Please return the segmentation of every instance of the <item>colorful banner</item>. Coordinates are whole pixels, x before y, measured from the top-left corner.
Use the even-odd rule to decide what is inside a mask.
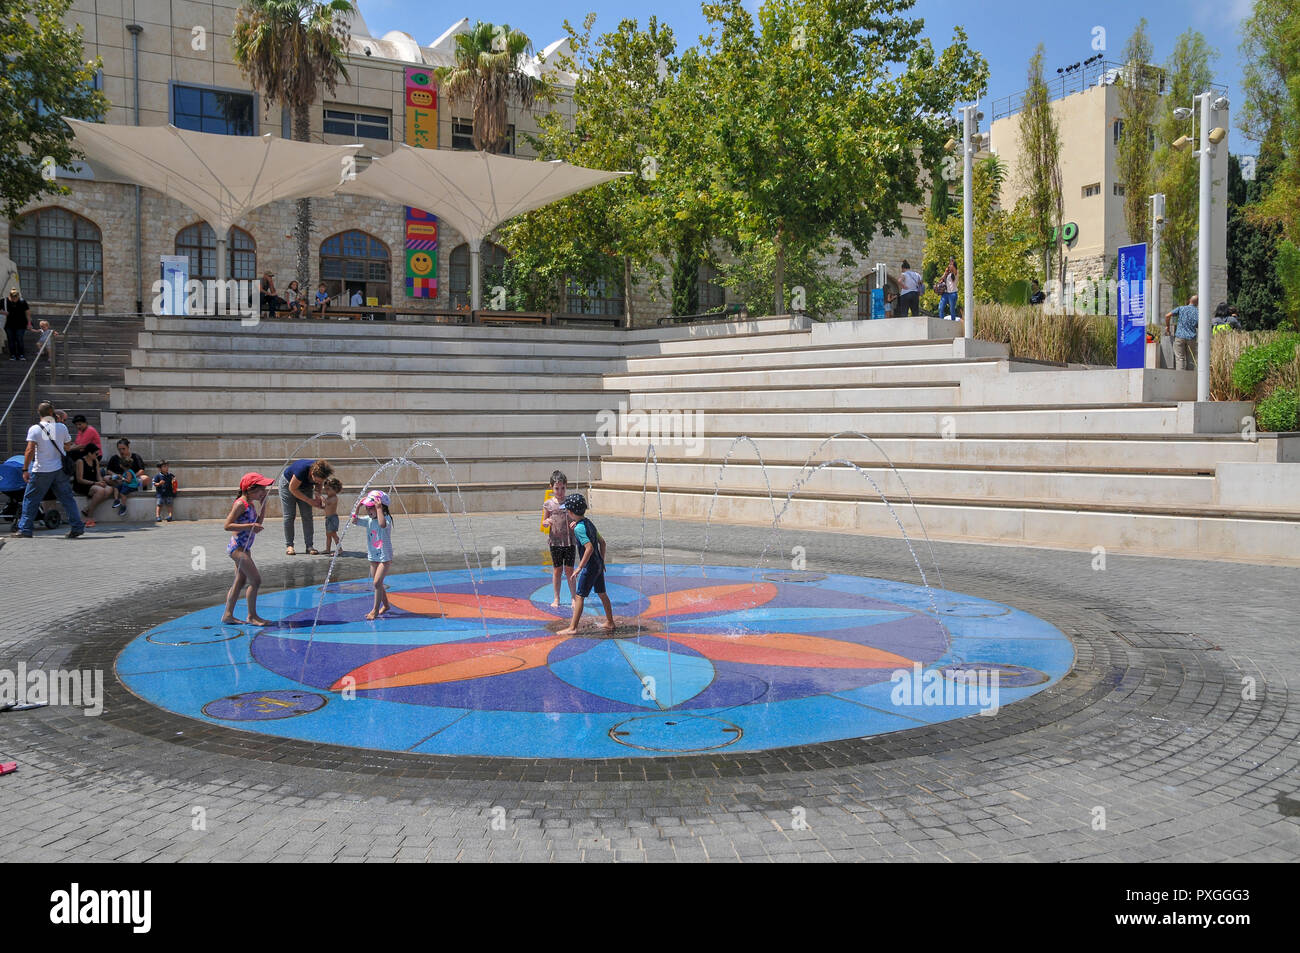
[[[1144,368],[1145,364],[1146,302],[1146,243],[1120,247],[1118,253],[1117,280],[1119,304],[1117,319],[1117,368],[1122,369]]]
[[[437,298],[437,220],[433,214],[407,206],[406,213],[405,256],[406,260],[405,286],[407,298]],[[405,141],[410,147],[437,148],[437,93],[432,70],[420,67],[408,67],[405,71]]]

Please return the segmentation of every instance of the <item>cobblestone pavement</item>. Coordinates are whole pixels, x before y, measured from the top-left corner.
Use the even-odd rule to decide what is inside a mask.
[[[124,644],[152,624],[222,599],[231,576],[216,522],[114,527],[106,522],[79,542],[51,533],[6,543],[0,553],[6,595],[0,669],[104,668],[107,699],[101,717],[62,707],[0,714],[0,761],[17,760],[20,770],[0,779],[0,838],[7,860],[145,861],[630,860],[767,861],[922,860],[1293,861],[1300,856],[1300,707],[1290,704],[1289,684],[1298,679],[1300,569],[1113,556],[1098,571],[1093,553],[945,543],[932,547],[948,589],[1015,605],[1060,627],[1077,645],[1076,667],[1060,684],[987,718],[969,718],[885,736],[756,754],[599,762],[435,758],[283,741],[191,721],[154,708],[126,692],[112,675],[112,660]],[[914,559],[900,541],[799,531],[784,534],[776,553],[805,547],[807,568],[919,582]],[[537,562],[536,516],[530,513],[476,517],[471,529],[484,558],[499,544],[510,560]],[[320,582],[327,560],[283,556],[272,526],[257,554],[268,591]],[[709,532],[708,562],[752,565],[771,533],[758,528],[714,527]],[[614,561],[636,562],[644,544],[658,558],[658,529],[631,519],[601,519]],[[426,517],[415,527],[434,568],[464,567],[445,517]],[[667,524],[668,561],[698,562],[705,535],[702,524]],[[364,575],[361,559],[342,560],[344,579]],[[420,569],[420,558],[404,555],[395,570]],[[197,547],[206,548],[207,569],[196,569]]]

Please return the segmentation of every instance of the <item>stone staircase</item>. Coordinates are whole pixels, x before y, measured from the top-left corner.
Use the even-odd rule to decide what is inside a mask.
[[[49,399],[72,416],[84,414],[90,424],[100,430],[105,440],[112,440],[115,435],[103,431],[101,415],[109,407],[111,387],[123,385],[137,336],[144,326],[144,317],[139,315],[96,315],[82,312],[73,322],[67,335],[56,338],[56,374],[52,382],[49,361],[44,357],[34,373],[36,401]],[[30,363],[0,361],[0,411],[5,406],[21,383]],[[29,388],[24,388],[15,407],[15,440],[20,444],[27,427],[32,421],[32,410],[29,406]],[[61,332],[68,318],[37,313],[34,320],[46,319]],[[30,357],[35,355],[37,336],[29,333],[27,342]],[[5,440],[5,431],[0,429],[0,441]],[[21,445],[11,452],[22,452]]]
[[[908,535],[1010,544],[1201,557],[1300,564],[1300,435],[1245,438],[1238,432],[1249,404],[1196,404],[1192,374],[1073,368],[1009,359],[1005,347],[956,337],[961,325],[925,318],[815,325],[797,318],[631,331],[579,329],[270,321],[248,328],[233,321],[148,318],[103,423],[104,436],[126,434],[148,462],[169,457],[185,488],[177,503],[178,518],[224,517],[240,475],[251,468],[273,476],[293,457],[328,457],[354,494],[383,462],[425,439],[448,457],[463,495],[454,501],[449,468],[426,446],[408,453],[442,492],[432,494],[416,466],[404,466],[388,476],[406,512],[536,510],[552,469],[563,469],[578,488],[591,483],[594,513],[640,515],[643,487],[657,480],[646,464],[647,444],[654,443],[665,515],[766,524],[800,480],[781,525],[898,536],[900,521]],[[138,499],[130,516],[152,519],[152,500]],[[839,460],[809,477],[804,465]],[[592,462],[586,463],[580,434],[588,434]]]

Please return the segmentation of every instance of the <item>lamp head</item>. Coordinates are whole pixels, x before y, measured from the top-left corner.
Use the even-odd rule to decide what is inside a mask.
[[[1172,143],[1173,148],[1183,151],[1191,147],[1192,143],[1191,139],[1185,135],[1180,137]]]
[[[1211,105],[1213,109],[1218,111],[1227,110],[1230,105],[1229,99],[1225,96],[1220,96],[1213,101]]]
[[[1225,139],[1227,134],[1227,130],[1221,127],[1216,127],[1211,130],[1208,136],[1209,142],[1212,144],[1217,145]]]
[[[1173,111],[1174,118],[1180,121],[1185,121],[1191,118],[1193,114],[1192,108],[1187,107],[1176,107]]]

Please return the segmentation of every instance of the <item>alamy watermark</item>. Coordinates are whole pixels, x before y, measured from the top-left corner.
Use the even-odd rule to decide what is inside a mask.
[[[629,410],[626,400],[620,402],[617,409],[601,410],[597,416],[596,440],[612,445],[616,439],[636,443],[653,443],[656,447],[683,446],[689,455],[695,456],[704,453],[703,413],[698,410],[665,409],[661,410]]]
[[[56,670],[28,669],[25,663],[20,662],[16,670],[0,669],[0,709],[47,705],[65,707],[81,708],[87,716],[99,716],[103,710],[104,688],[104,674],[102,669],[84,670]]]
[[[892,704],[900,707],[917,706],[978,707],[981,715],[994,716],[1000,708],[999,694],[1000,670],[973,667],[923,670],[921,663],[914,663],[911,670],[903,669],[895,670],[889,679],[893,685],[890,696]]]
[[[230,279],[223,281],[211,279],[202,280],[190,278],[182,286],[164,279],[154,281],[152,287],[152,313],[158,316],[173,314],[241,316],[243,325],[253,325],[260,322],[260,282],[252,280]]]

